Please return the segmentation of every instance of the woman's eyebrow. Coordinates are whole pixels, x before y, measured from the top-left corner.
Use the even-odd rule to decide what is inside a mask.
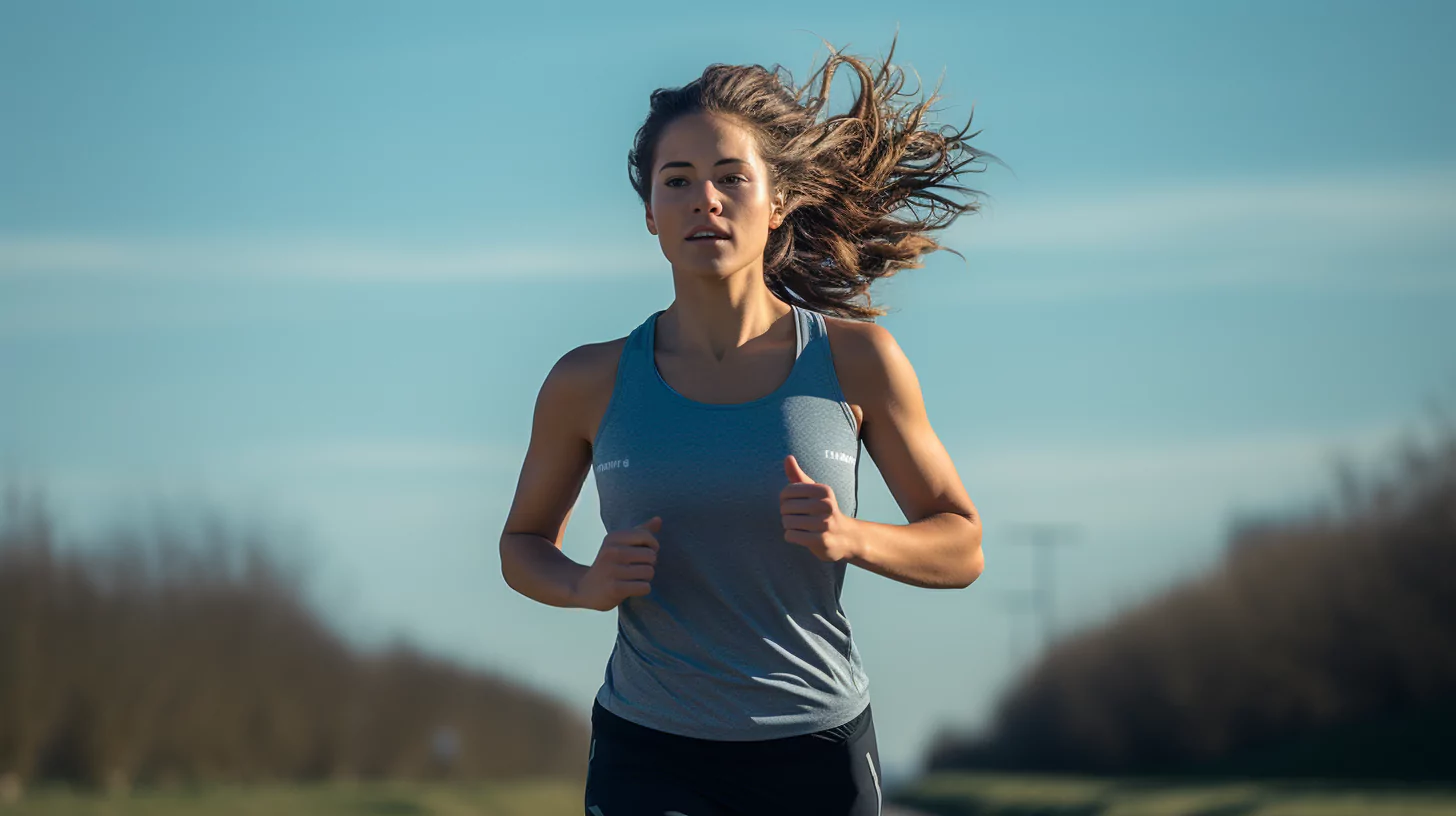
[[[686,167],[691,168],[695,166],[690,162],[681,161],[675,162],[667,162],[659,168],[659,172],[666,169],[674,167]],[[749,164],[746,160],[735,158],[725,158],[714,163],[715,166],[731,163],[738,163]]]

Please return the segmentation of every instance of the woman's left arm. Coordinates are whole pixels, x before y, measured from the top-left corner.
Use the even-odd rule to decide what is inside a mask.
[[[981,520],[960,479],[951,458],[931,426],[918,379],[907,357],[889,331],[876,324],[860,323],[836,334],[851,342],[842,344],[845,351],[836,367],[864,411],[860,437],[909,523],[901,525],[851,519],[852,564],[906,584],[929,588],[965,588],[981,575],[984,567]]]

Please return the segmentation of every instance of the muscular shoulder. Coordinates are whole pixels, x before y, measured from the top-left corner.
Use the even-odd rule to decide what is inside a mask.
[[[573,387],[589,389],[604,380],[610,384],[614,379],[621,352],[627,338],[622,337],[611,340],[580,345],[563,354],[553,367],[550,376],[559,379]]]
[[[887,385],[895,367],[905,358],[898,343],[887,328],[874,323],[830,316],[824,316],[837,374],[848,401],[862,403],[865,396],[878,392]]]
[[[622,350],[627,338],[621,338],[578,346],[563,354],[551,369],[541,390],[541,406],[547,406],[560,422],[567,423],[580,438],[589,442],[594,439],[597,425],[610,399]]]

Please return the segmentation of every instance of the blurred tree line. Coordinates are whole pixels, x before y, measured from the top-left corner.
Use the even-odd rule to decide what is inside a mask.
[[[166,530],[146,539],[128,533],[67,547],[57,542],[54,520],[41,503],[10,489],[0,519],[0,793],[12,798],[35,780],[60,780],[121,790],[135,783],[186,784],[191,782],[379,778],[500,778],[544,775],[584,777],[588,725],[555,701],[492,674],[465,668],[399,644],[379,653],[361,654],[328,629],[306,604],[299,583],[257,539],[234,536],[217,523],[199,537]]]
[[[1445,421],[1429,445],[1408,437],[1400,444],[1392,474],[1363,483],[1344,462],[1337,470],[1338,500],[1314,510],[1233,525],[1223,562],[1212,571],[1133,608],[1104,625],[1058,640],[1001,700],[992,725],[984,734],[967,736],[944,731],[935,739],[927,763],[930,769],[971,768],[1100,773],[1179,773],[1403,780],[1456,780],[1456,638],[1456,430]]]

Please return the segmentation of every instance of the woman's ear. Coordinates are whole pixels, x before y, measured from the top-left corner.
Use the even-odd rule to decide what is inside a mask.
[[[648,230],[653,236],[658,234],[655,222],[651,210],[650,205],[645,205],[645,219]]]
[[[773,213],[769,213],[769,230],[777,230],[783,223],[783,219],[789,218],[788,209],[788,203],[784,200],[782,192],[778,192],[773,199]]]

